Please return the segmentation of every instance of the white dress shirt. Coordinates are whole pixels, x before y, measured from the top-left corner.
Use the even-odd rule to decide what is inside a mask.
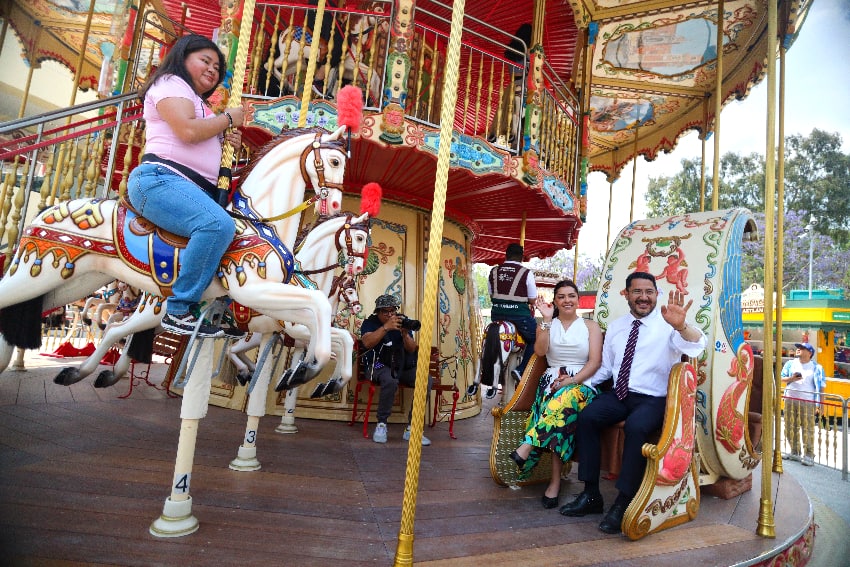
[[[652,313],[640,320],[641,324],[634,358],[629,379],[629,391],[660,397],[666,396],[670,370],[674,364],[680,361],[682,353],[692,357],[698,357],[706,347],[707,340],[703,332],[697,328],[700,333],[699,342],[688,342],[664,320],[658,307]],[[604,340],[601,366],[591,379],[589,384],[595,387],[613,376],[616,382],[622,362],[629,333],[635,317],[629,313],[611,322],[607,330]]]

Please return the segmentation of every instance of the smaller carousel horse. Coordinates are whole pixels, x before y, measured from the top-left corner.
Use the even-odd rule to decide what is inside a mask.
[[[481,356],[473,383],[467,388],[467,395],[474,396],[478,391],[479,387],[483,384],[485,397],[491,399],[502,389],[503,399],[510,399],[516,386],[513,379],[508,378],[521,361],[525,346],[525,342],[516,329],[515,325],[508,321],[493,321],[486,327],[481,348]]]
[[[260,346],[262,342],[262,333],[252,331],[239,340],[231,344],[228,349],[228,356],[237,370],[236,378],[240,385],[246,385],[251,378],[256,368],[255,362],[245,354]],[[336,314],[343,303],[350,312],[356,314],[360,312],[362,308],[359,299],[355,278],[347,274],[339,276],[334,276],[329,296],[332,313]],[[304,345],[296,344],[296,348],[303,350]],[[333,342],[334,337],[332,335],[332,348],[335,346]],[[247,325],[251,328],[250,320]],[[297,355],[293,358],[300,359]]]

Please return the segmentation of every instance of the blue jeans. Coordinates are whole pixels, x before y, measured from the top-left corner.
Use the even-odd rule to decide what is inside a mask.
[[[188,312],[191,305],[199,302],[204,291],[219,268],[221,258],[231,243],[235,234],[235,224],[233,219],[197,185],[169,169],[160,165],[143,163],[133,170],[128,179],[128,197],[131,203],[141,214],[159,227],[189,239],[187,246],[180,254],[180,269],[172,287],[173,296],[168,298],[166,311],[172,315],[180,315]]]
[[[535,318],[530,316],[518,316],[516,317],[506,316],[492,318],[494,320],[511,321],[515,326],[517,331],[526,342],[525,350],[522,358],[516,369],[522,375],[534,351],[534,345],[536,338],[536,334],[537,322]]]

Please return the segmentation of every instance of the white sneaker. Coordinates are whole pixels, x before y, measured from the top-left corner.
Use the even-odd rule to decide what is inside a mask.
[[[784,453],[783,452],[782,457],[784,460],[788,460],[800,462],[801,458],[799,454],[795,453]]]
[[[805,456],[802,460],[802,465],[807,466],[812,466],[814,465],[814,461],[813,457],[809,456]]]
[[[404,432],[403,437],[404,441],[409,441],[411,433],[411,427],[409,426],[408,425]],[[425,446],[429,446],[431,443],[430,439],[423,435],[422,438],[422,445]]]
[[[387,443],[387,427],[385,423],[378,423],[374,431],[373,436],[373,441],[377,443]]]

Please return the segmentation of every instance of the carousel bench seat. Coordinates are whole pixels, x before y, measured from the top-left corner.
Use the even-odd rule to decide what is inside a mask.
[[[639,539],[648,534],[694,519],[699,507],[699,472],[698,461],[694,448],[694,404],[696,388],[696,371],[689,362],[675,364],[670,374],[665,419],[656,444],[645,443],[642,451],[648,460],[641,487],[626,512],[623,523],[623,532],[631,539]],[[547,367],[546,358],[533,356],[513,397],[504,407],[495,407],[492,411],[495,421],[490,457],[491,474],[496,482],[503,485],[525,485],[549,481],[551,453],[546,452],[529,478],[519,481],[517,468],[509,454],[521,443],[532,404],[535,398],[539,379]],[[623,423],[608,428],[603,438],[602,467],[610,475],[619,473],[622,461]],[[679,502],[683,506],[663,507],[649,506],[650,502]],[[570,467],[564,467],[564,474],[568,474]]]

